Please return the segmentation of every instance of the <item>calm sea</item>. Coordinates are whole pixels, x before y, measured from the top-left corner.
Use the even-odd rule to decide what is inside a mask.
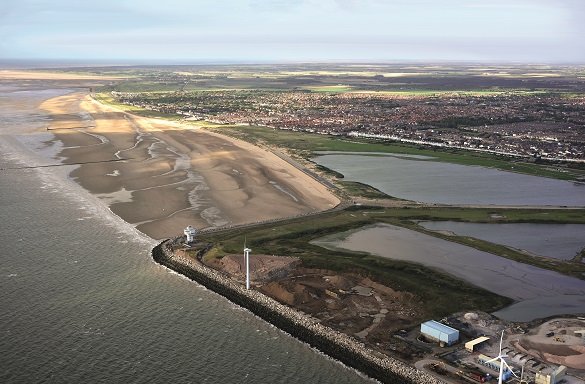
[[[43,123],[46,115],[27,113],[27,103],[19,103],[19,110],[5,106],[14,98],[23,97],[28,100],[42,99],[53,93],[45,91],[31,96],[0,88],[0,98],[6,108],[0,108],[0,310],[0,383],[305,383],[366,383],[371,381],[308,347],[218,295],[154,263],[149,254],[155,243],[115,216],[100,202],[67,179],[64,168],[13,169],[41,161],[31,149],[36,139],[15,136],[15,127]]]

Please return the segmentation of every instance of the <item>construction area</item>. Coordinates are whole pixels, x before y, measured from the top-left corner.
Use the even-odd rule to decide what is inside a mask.
[[[519,335],[511,335],[510,339],[518,337],[516,341],[511,341],[511,346],[521,354],[525,355],[532,360],[543,361],[548,363],[567,366],[569,368],[585,371],[585,320],[575,319],[554,319],[547,322],[525,334]]]
[[[413,355],[419,355],[421,351],[393,337],[396,332],[413,325],[421,318],[420,304],[412,294],[405,292],[399,292],[365,277],[352,273],[340,273],[328,270],[304,268],[297,258],[266,255],[254,255],[250,260],[250,277],[254,288],[286,305],[293,307],[319,320],[325,325],[355,337],[372,345],[382,352],[389,349],[404,355],[406,360]],[[228,274],[233,278],[243,283],[245,279],[245,260],[243,255],[227,255],[219,259],[207,260],[207,265]]]

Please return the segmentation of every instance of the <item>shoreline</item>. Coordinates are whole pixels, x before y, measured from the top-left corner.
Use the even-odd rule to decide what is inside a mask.
[[[388,356],[381,357],[363,344],[349,336],[334,330],[321,324],[317,321],[294,309],[279,303],[275,300],[255,290],[246,290],[242,285],[203,265],[199,262],[185,255],[183,251],[173,249],[172,240],[165,240],[152,249],[152,256],[154,261],[194,281],[219,294],[235,304],[247,309],[259,317],[299,340],[308,344],[330,357],[383,383],[400,384],[438,384],[443,383],[428,374]]]
[[[59,156],[64,161],[79,165],[69,176],[88,191],[102,199],[113,212],[150,237],[156,239],[163,239],[173,235],[188,225],[211,229],[218,227],[246,225],[327,211],[339,205],[340,199],[321,183],[271,152],[248,143],[222,135],[175,122],[138,116],[96,101],[86,92],[75,92],[67,95],[48,99],[39,107],[55,118],[46,127],[63,146]]]

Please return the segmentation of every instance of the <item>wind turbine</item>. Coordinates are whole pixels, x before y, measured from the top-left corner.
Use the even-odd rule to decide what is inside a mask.
[[[523,380],[523,375],[525,364],[523,364],[522,367],[520,379],[520,384],[527,384],[528,382]]]
[[[250,283],[249,264],[249,260],[251,249],[247,248],[246,245],[246,241],[245,239],[244,250],[244,256],[246,267],[246,289],[249,290],[250,288]]]
[[[498,356],[490,360],[486,361],[486,363],[488,363],[496,361],[496,360],[500,360],[499,376],[498,380],[498,384],[502,384],[503,382],[504,364],[510,372],[515,376],[518,377],[512,370],[510,366],[508,365],[504,359],[505,355],[502,354],[502,347],[504,331],[503,329],[501,336]]]

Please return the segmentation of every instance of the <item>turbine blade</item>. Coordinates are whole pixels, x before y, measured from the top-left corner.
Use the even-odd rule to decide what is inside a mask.
[[[501,338],[500,340],[499,355],[502,355],[501,350],[502,352],[502,346],[503,340],[504,330],[502,330]]]
[[[512,369],[503,358],[502,361],[504,364],[513,375],[518,378],[518,376],[514,373]]]
[[[501,357],[499,356],[497,357],[496,357],[485,362],[486,364],[489,363],[493,362],[499,359]]]

